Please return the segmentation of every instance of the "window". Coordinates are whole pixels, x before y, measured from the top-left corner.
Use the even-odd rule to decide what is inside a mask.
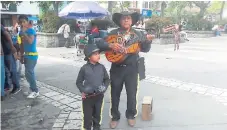
[[[149,9],[152,8],[152,2],[149,2]]]
[[[148,2],[143,2],[143,8],[148,8]]]

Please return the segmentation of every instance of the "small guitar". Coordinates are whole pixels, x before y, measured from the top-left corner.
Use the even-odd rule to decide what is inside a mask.
[[[123,47],[124,45],[124,50],[120,50],[117,52],[112,50],[108,51],[105,52],[105,55],[108,61],[114,63],[120,63],[122,62],[127,58],[128,54],[138,53],[140,50],[141,49],[140,44],[142,41],[146,39],[146,36],[140,37],[140,38],[136,35],[134,35],[135,37],[131,39],[132,38],[125,38],[125,35],[109,35],[106,39],[106,40],[109,44],[118,43],[122,45]],[[127,42],[127,44],[124,43]]]

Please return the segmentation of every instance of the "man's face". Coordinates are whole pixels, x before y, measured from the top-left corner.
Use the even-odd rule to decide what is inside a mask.
[[[28,21],[24,19],[20,19],[19,21],[19,25],[23,27],[27,27],[28,25]]]
[[[132,20],[131,16],[122,16],[120,22],[121,26],[126,29],[130,28],[132,24]]]
[[[92,55],[91,55],[89,59],[90,59],[90,61],[95,63],[99,62],[100,58],[100,54],[99,51],[94,52]]]

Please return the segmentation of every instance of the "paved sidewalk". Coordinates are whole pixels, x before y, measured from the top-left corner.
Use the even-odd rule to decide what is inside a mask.
[[[139,96],[139,114],[137,118],[137,123],[135,128],[128,127],[124,116],[124,112],[126,108],[126,94],[124,89],[122,93],[120,105],[120,110],[122,114],[122,118],[118,127],[116,130],[151,130],[149,129],[158,130],[199,130],[203,129],[210,130],[226,130],[227,126],[227,110],[225,106],[217,102],[213,99],[211,97],[199,95],[200,94],[186,92],[169,87],[154,84],[147,82],[141,82]],[[81,97],[71,92],[54,87],[38,81],[38,85],[40,89],[41,95],[38,99],[30,100],[26,99],[22,92],[16,96],[18,97],[8,99],[1,104],[3,104],[2,111],[2,128],[9,130],[32,130],[30,129],[45,130],[49,129],[58,130],[79,130],[81,127]],[[141,103],[143,96],[152,96],[154,99],[154,104],[152,121],[141,121]],[[109,130],[109,90],[105,97],[105,104],[103,114],[103,130]],[[23,82],[24,86],[23,91],[26,91],[28,84]]]
[[[184,78],[185,72],[181,70],[187,66],[189,70],[197,72],[193,75],[198,77],[199,73],[210,71],[213,75],[219,75],[211,71],[215,69],[219,68],[220,74],[226,71],[220,70],[220,65],[225,66],[224,62],[220,62],[222,59],[214,59],[219,63],[219,67],[213,67],[207,66],[207,63],[193,62],[194,58],[200,57],[200,55],[195,54],[195,50],[187,50],[191,54],[183,55],[188,47],[197,47],[190,44],[199,44],[192,42],[194,43],[184,44],[179,52],[168,52],[169,47],[165,45],[165,47],[157,45],[152,46],[154,50],[146,55],[147,63],[146,61],[147,71],[147,79],[141,82],[139,96],[139,114],[137,118],[137,123],[135,128],[129,128],[124,115],[127,103],[125,90],[122,91],[120,106],[120,109],[122,116],[120,123],[116,130],[227,130],[227,91],[226,87],[219,88],[220,84],[225,84],[225,82],[215,83],[215,85],[209,84],[209,81],[205,83],[201,82],[195,82],[195,80],[187,80],[178,77],[173,73],[177,73]],[[24,87],[22,92],[11,98],[6,99],[2,104],[2,128],[8,130],[62,130],[80,130],[82,117],[81,114],[81,98],[75,84],[76,79],[80,66],[84,64],[83,56],[77,57],[75,48],[38,48],[39,54],[40,55],[37,67],[37,79],[41,81],[37,83],[41,93],[40,98],[33,100],[27,100],[23,92],[26,91],[28,86],[26,82],[22,83]],[[151,121],[141,121],[141,104],[143,96],[152,96],[154,99],[154,105],[152,119]],[[103,114],[103,130],[109,130],[109,95],[110,95],[108,90],[105,97],[105,104]],[[173,57],[172,62],[162,61],[161,58],[156,56],[156,53],[165,54]],[[193,63],[202,65],[206,65],[206,67],[201,68],[190,66]],[[105,58],[101,58],[108,70],[110,67],[110,63],[106,62]],[[193,57],[187,61],[182,59],[189,56]],[[172,55],[181,56],[179,61]],[[215,78],[211,77],[212,78],[206,78],[206,80],[213,80]],[[209,61],[209,57],[205,57],[205,61]],[[186,61],[185,65],[179,64]],[[175,65],[181,66],[176,68],[171,66],[177,66]],[[175,71],[169,74],[169,70]],[[194,78],[186,77],[186,79],[192,79]],[[199,77],[197,81],[202,81]],[[201,42],[198,46],[202,46]],[[208,44],[204,45],[207,48]],[[220,48],[225,46],[220,45]],[[161,75],[163,70],[164,75]],[[205,47],[200,47],[204,49]],[[194,68],[193,70],[189,68]]]
[[[50,130],[52,127],[56,119],[60,112],[60,109],[44,101],[39,98],[35,99],[27,99],[27,95],[22,92],[26,92],[27,88],[25,88],[23,84],[22,91],[21,91],[15,95],[11,95],[7,96],[5,100],[1,102],[1,126],[2,130]]]

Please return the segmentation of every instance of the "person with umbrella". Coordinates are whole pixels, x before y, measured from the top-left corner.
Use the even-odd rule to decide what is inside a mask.
[[[110,128],[114,129],[115,128],[116,128],[121,115],[119,111],[119,104],[121,92],[124,84],[126,89],[127,95],[127,109],[125,113],[125,115],[128,121],[129,126],[133,127],[136,123],[135,118],[137,116],[138,110],[137,108],[138,104],[137,100],[138,84],[138,78],[139,80],[138,71],[138,63],[140,59],[138,52],[137,53],[131,54],[127,54],[127,58],[122,62],[118,64],[114,63],[112,63],[110,71],[111,89],[111,115]],[[132,30],[132,26],[136,24],[138,21],[140,17],[139,13],[135,12],[133,13],[125,11],[125,12],[113,14],[112,19],[113,20],[115,24],[119,26],[119,28],[117,29],[112,30],[108,35],[119,35],[128,36],[130,37],[129,41],[133,39],[134,37],[138,37],[141,39],[140,42],[140,51],[143,52],[147,52],[150,50],[151,46],[152,39],[154,38],[153,35],[145,35],[140,32],[133,29]],[[125,47],[118,43],[114,43],[108,44],[106,41],[102,40],[96,43],[99,49],[103,51],[110,50],[119,51],[123,49],[124,51]],[[131,43],[127,42],[126,41],[126,46]]]

